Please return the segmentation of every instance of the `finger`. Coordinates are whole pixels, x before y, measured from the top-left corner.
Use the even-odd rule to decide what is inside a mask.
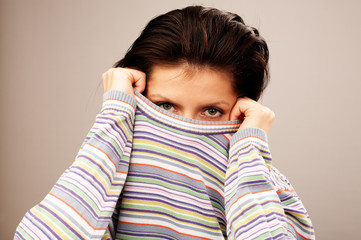
[[[108,78],[108,71],[107,71],[103,73],[102,76],[102,83],[104,92],[107,92],[105,91],[109,88],[108,84],[109,86],[108,80],[107,82]]]
[[[233,107],[230,114],[230,118],[231,122],[233,120],[239,120],[242,114],[244,114],[239,110],[241,109],[237,106],[237,102]]]
[[[137,70],[131,69],[130,74],[131,72],[133,83],[134,89],[141,93],[144,91],[146,84],[146,77],[145,73],[142,72]]]
[[[230,116],[230,120],[243,120],[245,116],[246,117],[250,110],[253,104],[254,100],[247,98],[238,98],[235,105],[234,106],[231,111]]]

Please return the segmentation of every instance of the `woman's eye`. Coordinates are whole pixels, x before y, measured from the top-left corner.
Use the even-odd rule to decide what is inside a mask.
[[[208,117],[219,117],[222,113],[221,111],[215,108],[210,108],[206,110],[205,113]]]
[[[171,111],[175,110],[172,108],[174,108],[172,104],[170,103],[164,102],[166,103],[158,103],[157,105],[167,111]]]

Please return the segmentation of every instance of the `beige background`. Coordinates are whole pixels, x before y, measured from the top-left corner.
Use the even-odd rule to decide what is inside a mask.
[[[101,76],[116,60],[120,59],[148,21],[153,17],[166,11],[196,3],[235,12],[241,15],[247,23],[258,28],[269,44],[271,56],[271,83],[261,102],[276,112],[276,120],[269,135],[271,149],[275,164],[291,181],[309,212],[315,227],[317,239],[361,239],[361,188],[360,126],[361,118],[361,66],[360,62],[361,50],[361,1],[337,1],[324,0],[232,1],[150,1],[28,0],[0,0],[0,80],[0,128],[1,189],[0,208],[0,239],[12,239],[16,226],[28,209],[42,200],[60,175],[72,162],[101,105],[102,87]]]

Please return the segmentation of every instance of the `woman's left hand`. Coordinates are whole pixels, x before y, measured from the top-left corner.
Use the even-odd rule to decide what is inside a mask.
[[[273,111],[257,102],[247,97],[238,98],[236,103],[233,108],[230,115],[230,120],[236,120],[240,119],[243,120],[239,129],[239,130],[247,128],[259,128],[263,130],[268,134],[268,133],[275,118],[275,115]]]

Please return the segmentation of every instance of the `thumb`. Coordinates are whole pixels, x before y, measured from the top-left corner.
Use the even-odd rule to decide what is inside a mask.
[[[245,117],[245,113],[246,109],[244,105],[244,100],[242,98],[238,98],[236,102],[231,111],[230,116],[230,120],[239,120],[243,121]]]
[[[131,69],[130,68],[130,72],[132,76],[132,84],[135,90],[136,90],[141,93],[144,91],[146,84],[146,77],[145,73],[142,72],[137,70]]]

